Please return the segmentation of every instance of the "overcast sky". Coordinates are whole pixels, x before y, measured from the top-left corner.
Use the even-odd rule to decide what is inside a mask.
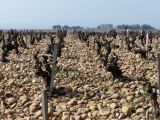
[[[160,10],[159,8],[160,4],[160,0],[0,0],[0,28],[52,28],[52,26],[57,24],[64,25],[79,25],[85,27],[95,27],[100,24],[105,24],[110,23],[115,25],[120,24],[142,24],[144,23],[149,24],[155,27],[160,28]]]

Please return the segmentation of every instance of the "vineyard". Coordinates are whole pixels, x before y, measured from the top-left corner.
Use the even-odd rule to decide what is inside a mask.
[[[75,30],[71,32],[67,32],[67,30],[61,29],[55,32],[51,31],[21,31],[15,30],[5,31],[1,30],[0,33],[0,120],[72,120],[153,120],[160,119],[160,111],[159,106],[160,100],[159,93],[160,84],[158,65],[158,58],[160,62],[159,49],[159,40],[160,32],[155,32],[126,30],[120,31],[112,30],[105,32],[81,31]]]

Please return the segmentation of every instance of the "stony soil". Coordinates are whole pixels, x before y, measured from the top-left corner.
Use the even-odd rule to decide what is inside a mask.
[[[142,73],[145,69],[149,69],[146,76],[152,83],[156,83],[158,78],[157,73],[157,64],[153,61],[148,62],[142,59],[141,59],[140,55],[136,55],[125,50],[119,49],[115,50],[119,57],[119,66],[123,71],[124,75],[130,78],[132,80],[129,82],[121,82],[118,80],[113,81],[111,73],[105,71],[95,51],[91,46],[87,48],[86,44],[70,36],[65,39],[65,47],[63,48],[62,55],[58,60],[57,69],[56,80],[53,82],[56,88],[64,87],[67,94],[59,96],[60,95],[53,95],[51,99],[49,99],[49,114],[51,120],[124,120],[148,120],[146,119],[152,120],[152,106],[151,101],[149,97],[145,91],[143,85],[144,81],[138,79]],[[41,91],[43,87],[43,82],[42,78],[36,78],[34,75],[34,71],[33,67],[34,63],[32,56],[38,48],[42,54],[50,40],[46,39],[41,42],[33,46],[30,46],[28,50],[21,49],[22,54],[18,56],[14,53],[14,51],[10,53],[10,57],[13,61],[5,64],[0,62],[0,119],[5,120],[42,120],[41,105]]]

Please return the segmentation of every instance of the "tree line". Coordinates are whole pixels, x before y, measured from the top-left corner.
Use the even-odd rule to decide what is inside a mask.
[[[131,29],[136,30],[140,29],[147,30],[153,30],[157,29],[152,26],[147,24],[140,25],[138,24],[128,25],[124,24],[115,26],[112,24],[102,24],[100,25],[99,25],[95,28],[93,29],[110,29],[108,30],[113,29]],[[62,26],[60,25],[55,25],[51,28],[56,29],[62,29],[60,28],[69,29],[86,29],[80,26],[70,26],[66,25]]]
[[[62,29],[60,28],[69,29],[85,29],[83,27],[79,26],[71,26],[65,25],[63,26],[59,25],[55,25],[51,28],[56,29]]]

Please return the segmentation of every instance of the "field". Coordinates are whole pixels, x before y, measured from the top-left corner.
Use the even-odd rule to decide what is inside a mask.
[[[48,102],[48,115],[50,120],[131,120],[153,120],[159,117],[159,105],[160,99],[159,94],[158,67],[158,59],[157,54],[159,51],[159,33],[154,32],[147,34],[147,32],[142,33],[135,31],[122,31],[92,32],[82,32],[80,31],[68,32],[68,35],[65,30],[59,30],[58,32],[24,31],[13,31],[5,32],[1,31],[0,36],[0,47],[2,48],[0,51],[1,58],[0,67],[0,119],[5,120],[42,120],[42,90],[47,88]],[[53,68],[56,68],[56,73],[54,73],[53,92],[50,93],[51,86],[50,81],[53,80]],[[58,51],[54,51],[55,44],[58,44]],[[54,64],[53,58],[57,58]],[[57,57],[53,54],[57,52]]]

